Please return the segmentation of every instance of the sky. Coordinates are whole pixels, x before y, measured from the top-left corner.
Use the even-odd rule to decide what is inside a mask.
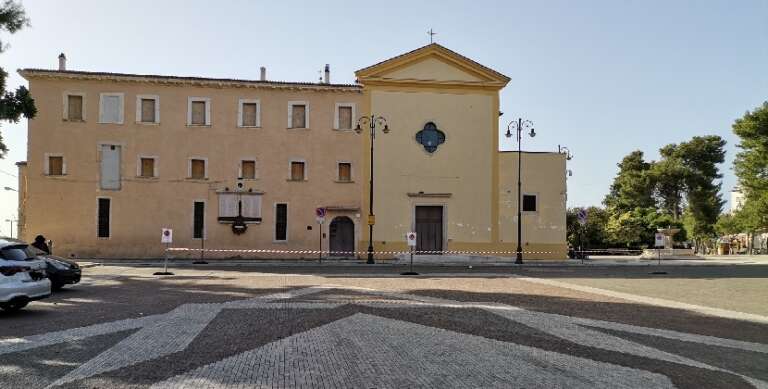
[[[324,64],[330,63],[332,82],[354,83],[354,71],[429,43],[428,29],[434,29],[436,42],[511,77],[511,81],[501,93],[501,129],[518,117],[534,121],[537,137],[523,139],[524,150],[551,151],[566,145],[575,157],[567,164],[573,174],[568,180],[568,206],[600,205],[617,171],[616,163],[636,148],[645,152],[648,159],[657,159],[660,146],[681,142],[697,135],[717,134],[728,141],[726,162],[721,166],[725,199],[736,182],[731,168],[738,141],[730,128],[734,120],[768,100],[768,0],[710,1],[617,1],[437,1],[239,1],[28,1],[23,1],[32,26],[12,35],[0,31],[0,40],[10,46],[0,56],[0,66],[10,73],[9,88],[26,84],[14,71],[19,68],[56,68],[60,51],[68,55],[68,69],[79,70],[258,79],[260,66],[267,66],[269,80],[316,81]],[[17,187],[15,162],[26,159],[26,121],[15,124],[1,123],[0,130],[10,151],[0,163],[0,187]],[[16,192],[0,190],[0,235],[8,235],[17,207]],[[502,136],[502,149],[517,147]]]

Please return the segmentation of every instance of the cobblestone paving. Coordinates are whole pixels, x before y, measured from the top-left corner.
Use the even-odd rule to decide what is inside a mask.
[[[291,279],[285,276],[259,282],[272,288],[233,290],[243,280],[227,279],[228,289],[218,289],[204,281],[172,285],[164,283],[163,288],[192,290],[174,307],[169,301],[167,310],[134,318],[115,313],[114,320],[99,322],[84,318],[81,325],[55,329],[42,325],[39,333],[25,326],[23,337],[0,332],[0,388],[51,388],[110,387],[121,388],[250,388],[254,387],[385,388],[419,387],[440,388],[507,387],[546,388],[633,388],[768,387],[768,342],[764,342],[767,326],[719,318],[712,323],[729,325],[735,334],[741,329],[761,333],[744,336],[714,336],[694,325],[665,326],[663,321],[633,320],[633,314],[642,316],[644,306],[626,304],[622,321],[602,320],[572,307],[566,311],[541,302],[539,306],[510,294],[490,297],[480,292],[496,291],[493,281],[479,282],[478,290],[448,282],[445,288],[424,289],[436,280],[411,281],[411,289],[378,280]],[[26,316],[0,317],[7,329]],[[680,324],[687,313],[668,311],[669,316]],[[564,298],[571,292],[551,289],[546,292]],[[216,298],[197,297],[208,288],[212,289]],[[126,293],[141,285],[122,284]],[[104,295],[104,301],[91,303],[107,307],[110,299]],[[592,296],[598,305],[614,303]],[[572,306],[585,302],[569,296]],[[710,320],[704,316],[695,316],[701,321]]]

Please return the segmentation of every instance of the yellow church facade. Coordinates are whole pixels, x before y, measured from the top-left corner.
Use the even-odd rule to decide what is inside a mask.
[[[263,69],[259,81],[72,71],[61,65],[59,70],[21,69],[39,110],[38,117],[29,121],[28,160],[19,164],[20,237],[29,240],[39,233],[52,240],[58,255],[104,258],[143,258],[163,256],[160,228],[173,228],[173,247],[249,250],[231,256],[280,258],[316,256],[312,251],[322,248],[326,256],[365,257],[369,241],[369,222],[374,225],[373,244],[377,259],[389,259],[407,250],[406,232],[418,232],[417,250],[433,253],[462,252],[513,257],[517,242],[517,152],[499,152],[499,91],[510,82],[508,77],[435,43],[357,71],[355,85],[331,84],[328,76],[319,84],[267,81]],[[522,244],[526,259],[566,259],[566,218],[566,156],[555,152],[523,152],[523,181]],[[389,131],[377,130],[374,142],[374,217],[369,217],[370,137],[365,121],[357,132],[358,117],[384,117]],[[316,208],[326,209],[325,223],[317,224]]]

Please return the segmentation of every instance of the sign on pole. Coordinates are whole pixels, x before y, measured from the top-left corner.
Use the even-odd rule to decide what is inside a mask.
[[[665,246],[665,238],[664,234],[657,232],[655,235],[655,247],[660,248],[666,247]]]
[[[375,215],[368,215],[368,225],[375,225]]]
[[[577,216],[577,218],[580,225],[584,226],[587,222],[588,214],[586,208],[582,208],[578,211]]]
[[[417,246],[416,245],[416,238],[417,236],[415,232],[409,232],[406,234],[407,242],[408,246],[413,247]]]
[[[326,211],[326,209],[322,207],[319,207],[315,209],[316,214],[316,219],[319,224],[323,224],[323,223],[325,219]]]
[[[161,241],[161,243],[168,244],[172,243],[172,229],[164,228],[162,228]]]

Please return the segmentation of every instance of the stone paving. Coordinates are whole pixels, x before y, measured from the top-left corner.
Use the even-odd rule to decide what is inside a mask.
[[[711,317],[695,312],[637,304],[624,300],[541,284],[514,277],[459,279],[450,277],[402,279],[259,274],[251,275],[196,273],[190,271],[175,278],[159,279],[141,274],[93,275],[58,299],[69,318],[65,320],[54,307],[46,306],[0,318],[0,387],[23,388],[267,388],[373,388],[427,387],[432,388],[554,388],[747,387],[768,388],[768,325],[745,318]],[[126,316],[115,302],[125,295],[157,294],[134,309],[149,312]],[[50,316],[53,320],[33,325],[29,316]],[[86,307],[79,316],[76,303]]]

